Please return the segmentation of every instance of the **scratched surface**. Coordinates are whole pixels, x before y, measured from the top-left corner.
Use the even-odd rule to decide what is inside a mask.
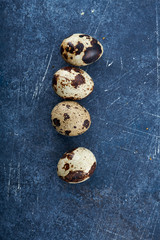
[[[160,48],[160,1],[144,0],[112,1],[106,0],[85,1],[33,0],[29,1],[15,0],[6,0],[1,2],[2,39],[1,48],[1,119],[0,123],[1,133],[1,208],[0,239],[7,240],[51,240],[66,239],[75,240],[160,240],[160,181]],[[71,34],[77,32],[89,34],[101,41],[104,47],[104,56],[96,63],[84,68],[92,77],[95,83],[95,90],[89,97],[79,102],[89,110],[92,120],[91,128],[83,135],[71,138],[58,135],[51,125],[50,118],[50,111],[61,99],[52,91],[51,80],[54,72],[63,66],[67,65],[60,56],[59,47],[62,40]],[[95,174],[89,181],[78,185],[70,185],[63,182],[56,176],[56,167],[58,160],[64,152],[79,146],[83,146],[92,150],[96,156],[98,164]]]

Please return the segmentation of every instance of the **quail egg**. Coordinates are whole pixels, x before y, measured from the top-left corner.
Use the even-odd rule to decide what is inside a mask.
[[[96,168],[96,159],[94,155],[91,151],[86,148],[82,147],[77,147],[79,148],[74,149],[71,151],[66,152],[59,161],[57,167],[57,173],[60,178],[69,183],[74,183],[74,184],[83,182],[90,178],[90,177],[94,172]]]
[[[63,58],[67,63],[77,66],[85,66],[90,64],[96,61],[102,56],[103,52],[103,47],[99,41],[94,38],[90,36],[85,34],[77,33],[78,34],[74,34],[67,38],[63,40],[63,41],[60,48],[61,54]]]
[[[78,100],[82,99],[86,97],[93,91],[94,83],[91,77],[83,70],[78,68],[72,67],[66,67],[59,69],[54,75],[52,85],[56,93],[61,97],[65,99]]]
[[[55,128],[60,134],[70,136],[76,136],[81,134],[85,132],[89,129],[91,122],[91,120],[89,112],[82,106],[78,103],[73,101],[64,101],[59,103],[52,109],[51,116],[52,123]]]

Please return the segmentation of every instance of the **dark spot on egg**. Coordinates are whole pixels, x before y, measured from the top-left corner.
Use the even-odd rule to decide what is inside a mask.
[[[54,118],[53,121],[54,125],[58,127],[60,126],[60,120],[56,118]]]
[[[91,91],[92,92],[94,88],[94,86],[92,86]]]
[[[89,64],[96,61],[100,56],[102,52],[101,46],[96,42],[98,41],[94,39],[93,38],[91,42],[92,46],[93,47],[90,47],[86,48],[85,53],[84,51],[84,55],[82,59],[86,64]]]
[[[65,169],[65,171],[69,169],[69,164],[67,162],[63,167],[62,169]]]
[[[59,76],[60,75],[57,75],[55,74],[52,80],[52,85],[57,85],[57,80]]]
[[[89,127],[89,121],[86,119],[83,124],[84,127],[87,128]]]
[[[67,156],[68,160],[72,160],[72,159],[74,155],[74,153],[73,152],[69,152],[68,154],[67,152]]]
[[[89,176],[91,176],[94,172],[96,168],[96,162],[94,162],[94,163],[89,171]]]
[[[66,113],[64,113],[64,121],[70,118],[70,116]]]
[[[66,156],[68,160],[72,160],[72,159],[74,155],[73,151],[76,149],[74,149],[72,150],[67,152],[63,155],[61,159],[66,158]]]
[[[69,72],[71,72],[72,68],[73,67],[69,67],[68,65],[68,67],[64,67],[61,69]]]
[[[73,68],[75,72],[77,72],[81,73],[83,71],[81,69],[77,68]]]
[[[77,128],[75,125],[74,128]]]
[[[73,53],[74,51],[74,45],[70,42],[68,42],[69,50],[70,53]]]
[[[65,99],[71,100],[75,100],[75,98],[73,97],[66,97]]]
[[[78,44],[74,47],[76,48],[76,53],[74,54],[78,55],[82,52],[84,47],[83,43],[80,43],[78,40]]]
[[[65,48],[68,53],[69,51],[69,47],[67,47]]]
[[[85,179],[86,178],[86,174],[81,170],[76,170],[78,171],[69,171],[69,173],[62,179],[65,180],[67,182],[79,182]]]
[[[85,83],[85,78],[80,74],[79,74],[75,76],[75,80],[72,80],[72,81],[71,85],[75,88],[76,88],[80,85]]]
[[[63,55],[65,59],[68,59],[68,56],[65,52]]]
[[[97,40],[93,38],[92,39],[91,43],[93,47],[94,44],[97,44]]]
[[[88,39],[92,38],[88,35],[84,34],[83,34],[78,36],[81,38],[86,37]]]
[[[66,105],[66,106],[69,110],[70,106],[70,105]]]
[[[65,133],[65,135],[68,135],[68,137],[71,132],[70,130],[66,130]]]
[[[62,45],[60,49],[61,55],[64,51],[64,49]]]

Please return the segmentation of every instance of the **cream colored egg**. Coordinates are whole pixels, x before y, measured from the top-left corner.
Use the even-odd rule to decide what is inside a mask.
[[[78,68],[72,67],[66,67],[59,69],[54,75],[52,85],[56,93],[61,97],[65,99],[79,100],[84,98],[86,97],[93,91],[94,83],[91,77],[83,70]]]
[[[94,155],[91,151],[86,148],[82,147],[77,147],[79,148],[74,149],[71,151],[65,153],[59,161],[57,167],[57,173],[60,178],[69,183],[80,183],[85,181],[90,178],[90,177],[94,172],[96,168],[96,159]]]
[[[54,107],[51,113],[51,117],[52,123],[55,128],[60,134],[70,136],[76,136],[82,134],[88,130],[91,124],[91,120],[89,112],[82,106],[78,103],[73,101],[65,101],[61,102]]]
[[[90,64],[96,61],[102,56],[103,52],[103,47],[99,41],[94,38],[90,36],[85,34],[77,33],[78,34],[74,34],[67,38],[63,40],[60,50],[61,50],[61,54],[64,60],[69,63],[76,66],[85,66]]]

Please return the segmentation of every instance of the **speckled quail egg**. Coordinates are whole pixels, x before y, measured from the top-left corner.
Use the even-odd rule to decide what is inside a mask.
[[[52,85],[56,93],[61,97],[65,99],[79,100],[84,98],[86,97],[93,91],[94,83],[91,77],[83,70],[78,68],[72,67],[66,67],[59,69],[54,75]]]
[[[91,120],[89,112],[82,106],[78,103],[73,101],[64,101],[62,102],[61,102],[54,107],[51,113],[51,117],[52,123],[55,128],[60,134],[70,136],[76,136],[81,134],[88,130],[90,126],[91,122]]]
[[[64,60],[69,63],[76,66],[83,66],[88,65],[96,61],[102,56],[103,52],[103,47],[99,41],[98,41],[94,38],[90,36],[85,34],[77,33],[78,34],[74,34],[67,38],[63,40],[63,41],[60,48],[61,52],[61,54]]]
[[[77,147],[79,148],[74,149],[71,151],[65,153],[59,161],[57,167],[57,173],[60,178],[69,183],[80,183],[85,181],[90,178],[90,177],[94,172],[96,168],[96,159],[94,155],[91,151],[86,148],[82,147]]]

